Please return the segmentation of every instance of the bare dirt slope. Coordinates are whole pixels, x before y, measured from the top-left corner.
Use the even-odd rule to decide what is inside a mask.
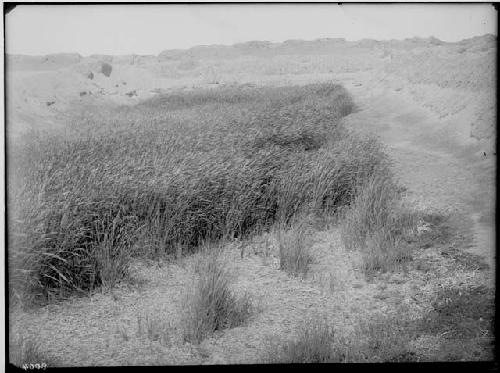
[[[460,229],[472,227],[474,242],[469,251],[482,255],[493,268],[495,261],[494,221],[495,203],[495,181],[496,155],[488,154],[485,157],[478,142],[471,141],[464,143],[462,138],[456,139],[461,134],[453,133],[445,137],[440,130],[450,124],[439,120],[436,114],[419,106],[403,94],[390,89],[383,90],[376,97],[370,92],[370,86],[351,86],[350,92],[356,97],[361,110],[347,118],[348,125],[362,133],[371,133],[378,136],[385,145],[394,162],[394,169],[401,182],[409,191],[409,197],[419,209],[445,215],[450,215],[457,221],[453,224],[461,224]]]
[[[7,56],[7,96],[8,115],[14,123],[8,128],[10,133],[31,128],[47,128],[73,104],[79,104],[93,98],[127,104],[131,104],[162,91],[176,88],[191,89],[202,86],[249,83],[287,84],[305,79],[305,82],[331,80],[347,76],[372,82],[370,90],[390,87],[405,95],[438,115],[440,120],[450,120],[450,128],[443,128],[448,137],[452,131],[465,143],[474,138],[489,154],[494,147],[496,106],[495,95],[496,36],[487,35],[453,43],[446,43],[434,38],[381,41],[367,40],[348,42],[343,39],[320,39],[313,41],[292,40],[281,43],[251,42],[227,46],[203,46],[182,50],[167,50],[156,56],[141,56],[137,55],[117,56],[96,55],[85,57],[75,54],[60,54],[44,56]],[[108,71],[102,67],[109,66]]]

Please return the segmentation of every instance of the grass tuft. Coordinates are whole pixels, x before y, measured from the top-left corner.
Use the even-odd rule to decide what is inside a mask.
[[[384,168],[377,171],[365,184],[361,186],[353,203],[346,211],[342,221],[341,230],[342,239],[347,249],[360,249],[362,254],[365,273],[370,274],[376,271],[384,272],[393,269],[410,258],[410,249],[408,242],[415,233],[417,216],[404,205],[399,189],[393,180],[389,168]]]
[[[197,263],[196,270],[198,278],[195,284],[194,291],[187,300],[186,309],[186,315],[184,321],[184,340],[193,343],[199,343],[205,338],[220,330],[227,329],[239,326],[245,323],[252,311],[252,305],[248,295],[239,298],[234,295],[230,288],[231,277],[217,249],[213,249],[209,252],[204,254]]]
[[[328,323],[326,319],[317,317],[308,322],[303,325],[296,339],[283,344],[273,343],[268,353],[264,359],[264,363],[279,364],[308,363],[321,363],[342,362],[343,357],[335,347],[334,330]]]
[[[309,269],[309,267],[313,262],[313,257],[310,249],[311,241],[311,235],[307,225],[304,222],[294,225],[288,229],[284,228],[277,229],[277,240],[279,248],[280,268],[281,270],[285,270],[288,274],[295,276],[300,276],[305,277]]]

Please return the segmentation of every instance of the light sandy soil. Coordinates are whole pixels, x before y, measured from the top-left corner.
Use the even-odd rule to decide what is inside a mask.
[[[314,263],[306,279],[292,278],[279,269],[275,239],[272,235],[258,237],[249,242],[243,258],[237,245],[228,245],[224,250],[228,268],[235,274],[234,291],[238,294],[249,293],[256,308],[246,325],[218,333],[196,346],[182,342],[180,324],[183,313],[183,300],[194,281],[193,264],[199,255],[187,257],[175,262],[133,263],[134,284],[123,284],[111,292],[100,292],[88,297],[76,298],[30,311],[11,310],[9,328],[13,338],[24,334],[38,339],[43,353],[64,366],[258,363],[268,350],[270,340],[291,340],[304,320],[316,314],[326,315],[335,328],[338,336],[356,336],[357,328],[367,321],[390,315],[400,319],[418,320],[430,312],[439,290],[447,287],[464,288],[484,285],[490,288],[494,286],[495,263],[494,218],[496,157],[488,150],[487,158],[483,156],[484,143],[470,138],[471,124],[466,110],[450,110],[447,116],[418,96],[430,88],[410,84],[396,74],[379,76],[380,70],[327,72],[241,77],[237,81],[261,84],[296,84],[333,80],[343,83],[352,94],[359,110],[345,119],[346,125],[361,133],[371,133],[380,137],[393,161],[395,174],[407,189],[407,199],[420,211],[445,215],[454,239],[444,243],[434,243],[413,253],[413,261],[405,270],[381,275],[369,282],[361,271],[359,254],[346,251],[341,242],[339,229],[334,226],[316,232],[313,238]],[[51,70],[43,75],[16,71],[16,82],[22,87],[10,104],[20,106],[11,119],[31,125],[37,116],[48,123],[74,101],[81,100],[77,91],[65,96],[68,87],[56,84],[60,78],[51,78]],[[120,85],[120,81],[142,80],[136,88],[145,92],[153,89],[211,85],[207,81],[186,78],[155,80],[148,72],[118,67],[112,81],[101,77],[79,81],[85,89],[102,80],[99,88],[121,99],[134,84]],[[441,335],[425,334],[412,341],[411,350],[422,360],[436,360],[449,342]],[[481,256],[489,265],[489,269],[476,269],[460,265],[448,253],[452,247]],[[149,317],[156,330],[164,330],[162,339],[149,338],[140,324]],[[433,88],[434,97],[473,97],[473,91],[445,91]],[[62,98],[47,111],[46,98],[57,93],[60,88]],[[31,95],[23,96],[23,89],[34,89],[37,84],[42,87]],[[416,263],[425,263],[424,270],[416,268]],[[30,99],[38,104],[26,106]],[[477,94],[489,97],[485,90]],[[137,98],[125,98],[134,103]],[[482,359],[492,358],[487,353]]]

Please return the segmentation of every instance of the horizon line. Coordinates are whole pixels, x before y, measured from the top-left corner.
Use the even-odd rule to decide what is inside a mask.
[[[480,35],[476,35],[456,41],[446,41],[434,36],[420,37],[422,36],[415,36],[403,38],[379,39],[364,38],[351,40],[341,37],[322,37],[314,39],[289,39],[279,42],[273,42],[266,40],[250,40],[229,44],[199,44],[184,48],[179,48],[163,49],[157,54],[143,54],[131,52],[132,53],[114,54],[100,53],[98,52],[86,55],[80,53],[75,51],[57,52],[53,52],[45,54],[13,53],[7,53],[5,50],[5,56],[17,56],[38,57],[60,55],[78,55],[83,58],[88,58],[94,56],[153,56],[158,57],[163,53],[169,51],[188,51],[196,48],[207,47],[224,47],[231,48],[240,45],[252,43],[265,43],[277,45],[284,44],[288,42],[305,42],[309,43],[313,42],[335,40],[351,43],[364,41],[387,42],[402,42],[416,39],[423,40],[434,39],[440,42],[448,44],[454,44],[476,38],[480,38],[490,36],[497,38],[498,36],[492,33],[488,33]]]

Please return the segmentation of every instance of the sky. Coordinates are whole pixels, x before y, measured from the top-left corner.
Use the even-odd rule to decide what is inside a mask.
[[[434,36],[445,41],[455,41],[489,33],[497,35],[497,23],[496,10],[488,4],[349,4],[331,4],[195,4],[95,5],[20,5],[5,16],[5,30],[6,52],[10,54],[40,55],[54,53],[79,53],[84,56],[95,54],[157,54],[166,49],[183,49],[198,45],[222,44],[226,45],[253,40],[280,42],[290,39],[313,40],[319,38],[344,38],[351,41],[366,38],[382,40]]]

